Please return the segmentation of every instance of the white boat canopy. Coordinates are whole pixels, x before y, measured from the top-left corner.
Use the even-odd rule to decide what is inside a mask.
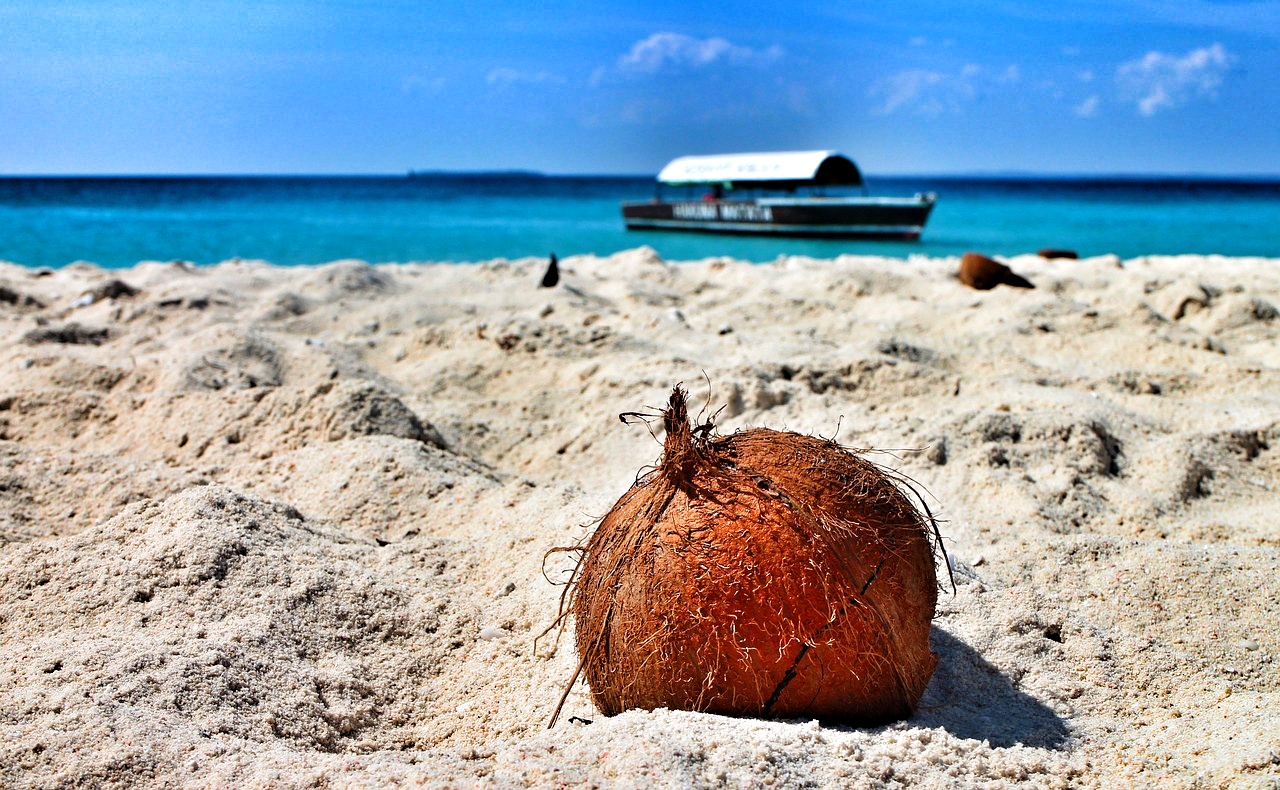
[[[680,157],[667,164],[660,172],[657,180],[664,184],[695,184],[722,183],[742,186],[758,182],[781,186],[778,182],[789,182],[796,185],[812,184],[857,186],[863,183],[862,175],[852,160],[834,151],[799,151],[795,152],[756,153]]]

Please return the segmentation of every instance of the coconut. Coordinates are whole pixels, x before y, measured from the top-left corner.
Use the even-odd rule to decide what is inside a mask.
[[[1035,288],[1034,284],[1022,276],[1015,273],[1006,265],[988,257],[975,252],[967,252],[963,254],[957,276],[961,283],[978,290],[990,290],[1002,284],[1018,288]]]
[[[630,709],[668,708],[764,717],[811,717],[859,723],[883,722],[911,715],[938,661],[928,641],[938,590],[934,561],[936,523],[914,505],[904,480],[833,440],[760,428],[718,436],[712,424],[690,425],[684,390],[677,385],[662,416],[666,434],[660,464],[637,479],[578,548],[580,558],[562,599],[561,614],[574,617],[579,668],[570,685],[584,675],[596,705],[608,716]]]

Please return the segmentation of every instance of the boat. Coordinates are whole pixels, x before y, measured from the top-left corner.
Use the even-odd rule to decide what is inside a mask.
[[[836,238],[918,239],[936,200],[935,193],[917,194],[911,197],[871,197],[858,166],[849,158],[835,151],[797,151],[678,157],[658,173],[655,198],[648,202],[631,202],[621,205],[627,230],[662,230]]]

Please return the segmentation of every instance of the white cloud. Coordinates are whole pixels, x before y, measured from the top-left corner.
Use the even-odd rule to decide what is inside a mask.
[[[961,112],[964,106],[978,98],[984,91],[994,87],[1014,84],[1023,79],[1018,65],[1011,65],[998,72],[992,72],[977,64],[966,64],[956,74],[924,69],[905,70],[877,82],[870,88],[870,95],[881,100],[873,111],[886,115],[901,111],[934,117],[949,112]]]
[[[1175,108],[1201,97],[1214,97],[1229,70],[1233,57],[1217,42],[1210,46],[1196,49],[1181,57],[1153,50],[1143,57],[1121,64],[1117,70],[1117,80],[1128,98],[1135,102],[1141,115],[1150,116],[1162,110]]]
[[[416,94],[435,95],[440,93],[449,82],[443,77],[430,77],[423,75],[410,75],[402,80],[401,89],[405,94]]]
[[[487,84],[503,87],[515,84],[529,84],[564,83],[564,78],[546,71],[527,72],[505,67],[499,67],[490,71],[486,77]]]
[[[811,117],[815,115],[815,110],[808,86],[801,82],[789,82],[779,79],[777,83],[780,94],[785,98],[785,105],[789,110],[797,115]]]
[[[1090,118],[1096,115],[1100,101],[1099,96],[1095,94],[1090,96],[1074,108],[1074,114],[1082,118]]]
[[[918,114],[937,115],[947,109],[938,95],[947,92],[941,88],[950,78],[940,72],[916,69],[901,72],[878,82],[871,88],[871,95],[884,98],[877,111],[882,114],[890,114],[905,108],[913,108]]]
[[[668,69],[698,69],[718,63],[728,63],[734,65],[766,65],[780,59],[783,53],[780,47],[774,46],[761,50],[734,44],[722,38],[717,37],[698,39],[680,33],[660,32],[652,35],[634,44],[630,51],[619,59],[617,65],[620,71],[631,74],[655,74]]]
[[[691,124],[762,119],[790,118],[812,114],[812,102],[804,85],[787,83],[769,67],[786,56],[779,46],[749,47],[719,37],[697,38],[674,32],[658,32],[637,41],[611,63],[597,67],[590,74],[587,85],[600,89],[593,103],[592,123],[652,124],[678,117]]]

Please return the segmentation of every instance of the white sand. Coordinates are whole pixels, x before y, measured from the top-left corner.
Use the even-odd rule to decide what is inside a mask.
[[[1280,767],[1280,260],[1193,257],[1009,262],[1039,287],[973,292],[953,279],[957,260],[789,259],[763,266],[723,260],[670,264],[643,248],[613,257],[563,260],[560,287],[538,289],[545,261],[284,268],[239,261],[208,268],[154,263],[114,272],[80,264],[44,274],[0,264],[0,785],[356,785],[843,786],[1275,786]],[[933,642],[941,663],[916,717],[877,729],[660,711],[602,717],[576,687],[555,730],[545,726],[575,663],[571,639],[533,641],[555,616],[560,589],[543,579],[544,552],[577,540],[661,451],[644,427],[621,425],[618,413],[662,404],[673,383],[684,381],[698,405],[708,399],[724,430],[764,424],[897,451],[880,457],[927,487],[957,567],[958,592],[941,595]],[[140,290],[130,295],[102,288],[116,278]]]

